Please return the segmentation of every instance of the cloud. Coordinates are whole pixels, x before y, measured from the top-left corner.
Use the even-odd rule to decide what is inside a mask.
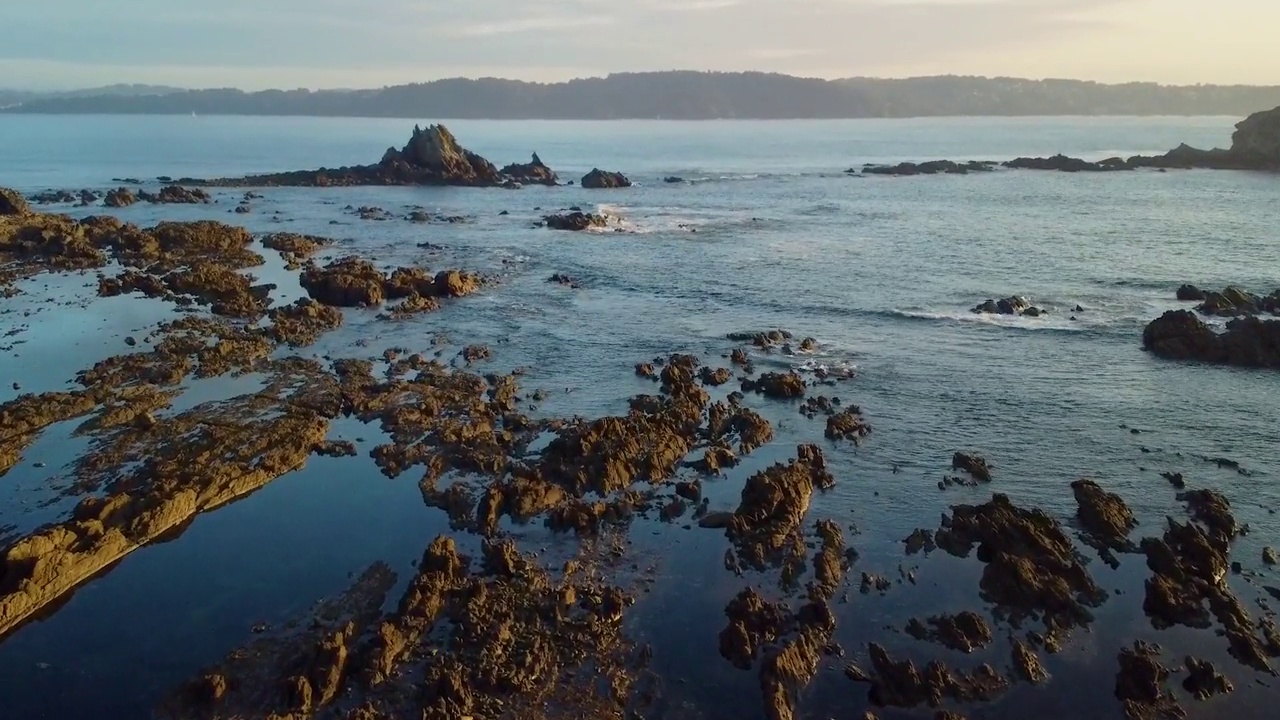
[[[553,80],[575,75],[660,69],[767,70],[819,76],[891,75],[960,72],[1069,74],[1076,68],[1102,69],[1118,75],[1161,62],[1154,56],[1135,58],[1123,50],[1134,35],[1156,35],[1175,12],[1149,13],[1155,1],[1161,8],[1188,7],[1197,0],[475,0],[448,4],[435,0],[383,0],[360,4],[342,0],[225,0],[215,3],[155,0],[103,3],[98,0],[43,0],[37,3],[7,2],[0,28],[0,63],[32,73],[12,85],[100,77],[104,68],[134,69],[117,81],[145,78],[170,84],[195,85],[221,73],[225,83],[252,87],[348,85],[366,77],[374,85],[454,75],[511,75],[536,80]],[[1257,0],[1217,0],[1222,13]],[[1172,46],[1161,57],[1187,53]],[[1232,54],[1228,45],[1216,55]]]

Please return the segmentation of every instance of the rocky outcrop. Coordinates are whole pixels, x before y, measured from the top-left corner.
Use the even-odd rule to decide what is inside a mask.
[[[1038,317],[1046,313],[1042,309],[1031,305],[1029,299],[1019,296],[1011,296],[999,300],[989,299],[971,309],[973,313],[982,314],[1014,315],[1032,317]]]
[[[1270,110],[1254,113],[1236,125],[1231,148],[1203,150],[1183,144],[1161,156],[1137,156],[1127,159],[1128,166],[1177,169],[1201,168],[1216,169],[1280,171],[1280,107]]]
[[[377,164],[285,172],[234,178],[211,179],[182,178],[175,182],[186,185],[233,187],[301,186],[307,187],[448,185],[494,187],[508,181],[489,160],[463,148],[444,125],[432,125],[424,129],[415,125],[412,136],[403,148],[389,148]]]
[[[555,172],[541,161],[538,155],[534,153],[530,163],[526,164],[513,163],[503,168],[499,173],[512,181],[522,184],[539,184],[553,186],[558,185],[558,178]]]
[[[1143,334],[1143,348],[1159,356],[1179,360],[1194,360],[1211,363],[1264,368],[1280,368],[1280,320],[1264,320],[1251,316],[1237,318],[1227,324],[1225,332],[1217,333],[1193,313],[1185,310],[1168,312],[1148,325]]]
[[[565,214],[555,214],[545,216],[543,222],[549,229],[572,231],[582,231],[594,228],[602,228],[607,226],[608,220],[606,216],[592,213],[572,212]]]
[[[588,189],[611,189],[631,187],[632,183],[623,173],[605,171],[595,168],[581,179],[581,187]]]
[[[903,176],[945,174],[968,174],[972,172],[991,172],[996,164],[994,161],[972,161],[960,163],[949,160],[935,160],[918,163],[906,162],[895,165],[879,165],[871,164],[864,166],[861,172],[865,174]],[[851,169],[845,172],[849,174],[856,174],[855,170]]]
[[[1184,284],[1176,291],[1176,296],[1179,301],[1203,301],[1206,297],[1206,292],[1191,284]]]
[[[0,216],[16,216],[29,214],[31,209],[27,201],[17,192],[6,188],[0,188]]]
[[[196,188],[188,188],[177,185],[167,185],[157,193],[151,193],[143,191],[138,194],[138,199],[155,204],[206,204],[212,202],[211,196],[203,190]]]
[[[1047,158],[1037,158],[1021,157],[1002,163],[1007,168],[1018,169],[1048,170],[1066,172],[1101,172],[1129,170],[1133,169],[1124,159],[1117,157],[1108,158],[1097,162],[1093,162],[1058,154]]]
[[[457,270],[444,270],[433,276],[423,268],[397,268],[388,276],[368,261],[355,257],[344,257],[321,267],[310,263],[302,273],[299,281],[311,297],[327,305],[342,307],[373,306],[379,305],[387,299],[444,298],[458,298],[474,293],[482,284],[480,277],[474,274]]]
[[[130,189],[121,187],[107,192],[103,204],[107,207],[119,208],[129,206],[135,204],[138,200],[134,193]]]
[[[1259,296],[1234,286],[1229,286],[1220,292],[1197,290],[1201,303],[1195,310],[1206,315],[1229,317],[1251,314],[1266,313],[1280,315],[1280,289],[1266,296]],[[1181,287],[1178,296],[1181,301],[1190,292],[1184,292]]]

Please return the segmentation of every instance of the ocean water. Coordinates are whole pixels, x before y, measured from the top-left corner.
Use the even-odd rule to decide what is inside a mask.
[[[627,397],[653,388],[631,374],[634,363],[674,351],[716,360],[734,347],[726,333],[780,327],[821,343],[814,356],[757,355],[757,370],[821,366],[852,371],[853,378],[823,391],[862,406],[875,431],[860,448],[821,441],[822,421],[806,419],[785,403],[748,399],[774,422],[778,440],[706,487],[714,509],[732,509],[745,477],[810,441],[822,442],[838,485],[815,500],[810,518],[830,517],[859,531],[847,539],[863,555],[851,573],[916,570],[918,582],[836,606],[841,644],[856,658],[871,640],[920,659],[1007,664],[1007,649],[968,658],[896,633],[912,616],[979,608],[976,562],[903,556],[901,540],[915,527],[934,528],[950,504],[983,502],[997,491],[1070,522],[1076,508],[1068,483],[1085,476],[1122,495],[1142,521],[1134,537],[1160,534],[1164,518],[1185,512],[1159,471],[1183,471],[1190,486],[1218,488],[1250,529],[1234,553],[1254,575],[1229,579],[1257,616],[1266,609],[1263,585],[1280,586],[1280,575],[1260,565],[1262,546],[1280,544],[1279,376],[1274,373],[1162,361],[1140,350],[1144,324],[1178,304],[1173,292],[1182,283],[1270,292],[1280,286],[1280,175],[1207,171],[1068,174],[1021,171],[913,178],[849,177],[842,170],[870,162],[993,159],[1060,152],[1089,159],[1229,144],[1234,118],[988,118],[806,122],[448,122],[462,144],[501,165],[537,153],[567,180],[597,167],[626,172],[638,185],[627,190],[410,188],[266,189],[250,215],[228,215],[244,191],[219,190],[210,206],[136,206],[112,212],[133,222],[214,217],[262,232],[285,230],[338,237],[339,248],[386,263],[469,268],[498,276],[497,287],[437,313],[395,325],[349,310],[347,326],[305,353],[378,355],[385,347],[427,348],[436,332],[494,349],[493,370],[528,367],[524,386],[549,390],[545,413],[595,415],[625,411]],[[311,459],[306,468],[196,522],[172,542],[139,550],[49,615],[0,642],[0,716],[18,718],[142,717],[164,691],[246,640],[253,623],[286,621],[380,558],[403,570],[448,523],[422,503],[413,477],[386,480],[368,460]],[[376,119],[0,116],[0,185],[25,191],[115,187],[112,178],[209,177],[373,162],[408,137],[411,122]],[[768,576],[735,577],[720,565],[726,542],[720,533],[641,521],[631,535],[653,558],[660,580],[635,610],[633,633],[654,643],[656,667],[668,682],[670,717],[761,717],[755,674],[736,671],[716,653],[724,603],[745,584],[772,586]],[[1189,651],[1219,662],[1238,692],[1201,706],[1179,692],[1192,717],[1265,717],[1274,682],[1235,663],[1212,632],[1153,631],[1140,611],[1144,560],[1126,555],[1114,572],[1084,549],[1098,582],[1120,593],[1100,609],[1094,628],[1047,662],[1056,680],[1046,691],[1019,687],[998,704],[969,708],[970,717],[1120,717],[1111,693],[1117,651],[1137,637],[1161,642],[1172,665]],[[3,302],[0,398],[59,388],[93,360],[126,350],[122,339],[170,316],[167,308],[128,298],[92,301],[93,276],[33,279],[26,294]],[[69,428],[52,428],[0,482],[0,537],[58,518],[71,506],[57,495],[67,458],[80,447]],[[800,699],[804,718],[858,717],[867,705],[865,687],[848,683],[834,659]],[[624,232],[558,233],[533,226],[544,212],[572,206],[608,212]],[[997,468],[992,486],[937,489],[956,450],[979,451]],[[457,226],[357,219],[342,208],[375,204],[403,217],[412,206],[471,219]],[[1042,318],[994,318],[968,312],[979,301],[1021,294],[1050,311]],[[364,453],[379,441],[375,428],[340,422],[333,436],[356,440]],[[530,527],[517,530],[526,543],[553,552],[571,542]],[[544,282],[555,271],[579,278],[579,291]],[[192,390],[213,397],[229,392],[225,382]],[[1248,475],[1204,460],[1235,459]],[[301,290],[283,284],[277,300],[290,302]],[[279,263],[254,271],[270,280]],[[44,297],[84,302],[53,306]]]

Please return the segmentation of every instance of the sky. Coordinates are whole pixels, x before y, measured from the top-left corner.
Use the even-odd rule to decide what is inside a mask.
[[[1280,84],[1280,50],[1274,38],[1280,23],[1280,0],[465,0],[114,0],[0,0],[0,86],[16,89],[65,89],[129,82],[195,87],[286,88],[372,87],[460,76],[554,81],[619,72],[679,69],[735,71],[762,70],[814,77],[899,77],[942,74],[1072,78],[1119,82]]]

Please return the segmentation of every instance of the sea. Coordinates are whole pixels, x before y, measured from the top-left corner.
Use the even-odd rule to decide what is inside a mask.
[[[814,500],[809,519],[835,518],[858,553],[848,601],[835,606],[844,658],[825,658],[818,678],[797,696],[802,719],[932,717],[932,710],[876,709],[841,669],[875,641],[906,658],[1008,667],[1010,626],[997,623],[993,648],[968,656],[911,639],[901,630],[909,618],[985,607],[978,595],[979,563],[944,555],[904,556],[902,540],[916,527],[934,529],[952,504],[986,502],[994,491],[1055,516],[1074,533],[1073,480],[1090,477],[1124,498],[1140,519],[1133,538],[1155,535],[1186,510],[1161,472],[1183,472],[1189,487],[1220,490],[1249,529],[1233,550],[1247,572],[1226,578],[1257,619],[1280,575],[1260,562],[1264,546],[1280,544],[1280,374],[1159,359],[1141,350],[1143,326],[1179,303],[1174,292],[1183,283],[1268,293],[1280,287],[1280,175],[1202,170],[1076,174],[1024,171],[909,177],[860,177],[844,172],[866,164],[937,159],[997,160],[1062,153],[1087,159],[1161,153],[1180,144],[1227,147],[1237,117],[1037,117],[809,121],[605,122],[445,121],[462,144],[501,166],[537,155],[568,180],[597,167],[626,173],[636,184],[629,189],[267,188],[248,215],[230,214],[245,190],[216,189],[214,205],[44,208],[77,216],[110,213],[134,223],[210,218],[265,232],[313,233],[339,239],[335,254],[357,253],[386,266],[462,267],[494,276],[495,286],[438,312],[392,325],[361,309],[304,355],[377,357],[389,347],[427,348],[441,333],[458,345],[484,343],[494,352],[484,372],[525,368],[522,386],[549,392],[540,414],[593,417],[626,412],[628,397],[654,389],[632,373],[635,363],[681,351],[727,366],[728,333],[778,328],[819,341],[816,354],[753,353],[758,371],[823,369],[849,378],[822,391],[861,407],[875,430],[862,445],[832,444],[793,404],[748,397],[775,425],[777,440],[704,488],[714,510],[735,508],[745,478],[810,442],[821,443],[838,483]],[[406,580],[431,538],[450,531],[443,512],[425,507],[413,476],[386,479],[366,456],[382,437],[375,427],[339,420],[332,437],[355,441],[364,459],[319,458],[234,504],[199,517],[176,538],[139,550],[0,643],[0,716],[7,720],[145,718],[164,693],[247,641],[256,623],[280,625],[342,589],[372,561],[386,561]],[[214,177],[371,163],[409,137],[414,120],[248,117],[0,116],[0,184],[29,194],[51,189],[158,187],[156,176]],[[1273,718],[1276,680],[1235,663],[1212,630],[1154,630],[1142,610],[1144,557],[1123,553],[1115,571],[1081,544],[1095,579],[1114,594],[1062,653],[1043,658],[1054,680],[1042,689],[1019,684],[998,702],[958,708],[971,718],[1121,718],[1113,691],[1117,652],[1137,639],[1158,642],[1175,671],[1172,688],[1192,718]],[[646,718],[763,718],[756,673],[736,670],[716,651],[727,600],[748,584],[777,592],[774,578],[725,570],[723,533],[654,520],[636,520],[630,536],[655,578],[627,619],[632,635],[652,645],[664,700]],[[94,300],[95,276],[74,274],[25,280],[23,295],[0,301],[0,403],[23,393],[67,388],[79,368],[128,349],[123,340],[175,316],[170,307],[131,298]],[[0,482],[0,537],[15,537],[70,512],[68,461],[86,448],[72,423],[49,429]],[[1233,694],[1200,704],[1176,685],[1187,653],[1214,660],[1236,686]],[[957,450],[980,453],[995,467],[990,485],[937,487]],[[576,206],[614,218],[606,230],[573,234],[537,227],[542,215]],[[975,314],[975,304],[1012,295],[1024,296],[1047,313],[1035,318]],[[197,382],[179,406],[255,389],[252,377]],[[512,529],[525,547],[553,557],[576,542],[533,525]],[[285,278],[274,298],[288,303],[303,293],[273,259],[257,276]],[[860,572],[877,572],[895,581],[886,595],[857,593]],[[418,207],[468,222],[415,224],[402,218]],[[384,207],[393,220],[360,220],[347,207]],[[576,277],[578,290],[546,282],[554,272]]]

